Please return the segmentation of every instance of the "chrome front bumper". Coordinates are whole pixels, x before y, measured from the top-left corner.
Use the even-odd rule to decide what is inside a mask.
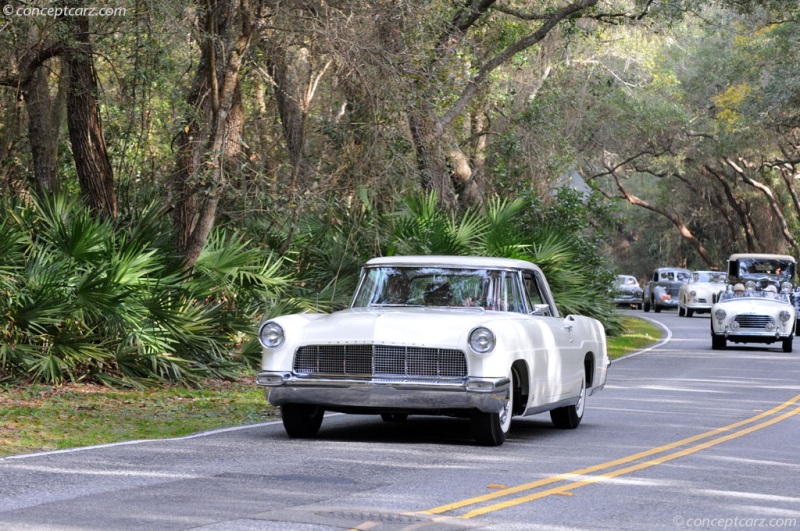
[[[455,380],[421,380],[380,378],[364,379],[341,379],[298,376],[290,373],[263,371],[256,376],[257,385],[265,387],[268,401],[275,406],[290,403],[319,405],[323,406],[374,409],[401,409],[416,410],[475,409],[487,413],[499,413],[507,403],[510,384],[509,378],[467,378]]]

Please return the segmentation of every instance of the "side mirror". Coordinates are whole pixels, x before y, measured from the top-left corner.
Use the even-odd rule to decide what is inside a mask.
[[[543,316],[551,316],[549,304],[534,304],[533,307],[532,315]]]

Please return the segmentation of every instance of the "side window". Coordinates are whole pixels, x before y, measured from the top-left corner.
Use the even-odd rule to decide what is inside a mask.
[[[543,300],[536,280],[533,274],[524,272],[523,277],[524,288],[532,307],[531,309],[535,311],[537,305],[547,304],[547,302]],[[549,309],[546,314],[550,315]]]

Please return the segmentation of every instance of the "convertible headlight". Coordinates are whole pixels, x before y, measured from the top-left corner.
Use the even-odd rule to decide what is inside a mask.
[[[274,321],[268,321],[261,325],[258,335],[260,343],[267,348],[276,348],[283,344],[285,337],[283,328]]]
[[[791,315],[787,310],[784,310],[780,312],[779,317],[781,321],[786,322],[790,319]]]
[[[725,310],[720,308],[716,310],[714,315],[717,319],[721,321],[725,319],[726,315],[726,311]]]
[[[790,292],[792,288],[792,284],[789,282],[783,282],[781,285],[781,291],[784,292]]]
[[[490,352],[495,346],[496,340],[492,331],[484,327],[477,327],[470,332],[469,337],[469,344],[473,351],[480,354],[484,354]]]

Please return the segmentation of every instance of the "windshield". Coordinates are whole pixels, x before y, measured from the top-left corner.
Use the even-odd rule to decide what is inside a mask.
[[[692,282],[720,283],[726,282],[727,276],[725,273],[713,271],[696,271],[692,273]]]
[[[633,276],[617,276],[613,283],[614,287],[632,287],[634,286],[638,287],[638,283]]]
[[[789,294],[775,290],[762,290],[749,288],[744,290],[737,289],[724,292],[720,298],[721,301],[732,300],[741,298],[744,299],[758,299],[777,300],[786,303],[790,303]]]
[[[781,281],[792,281],[794,274],[795,263],[789,260],[769,259],[742,259],[738,261],[738,278],[757,279],[767,277],[775,278]]]
[[[487,310],[521,312],[525,311],[524,301],[515,272],[501,270],[473,269],[430,267],[373,267],[366,270],[353,301],[352,308],[358,308],[378,305],[386,306],[480,307]]]
[[[681,270],[667,270],[660,272],[660,280],[673,282],[676,281],[685,282],[689,280],[690,276],[690,272]]]

